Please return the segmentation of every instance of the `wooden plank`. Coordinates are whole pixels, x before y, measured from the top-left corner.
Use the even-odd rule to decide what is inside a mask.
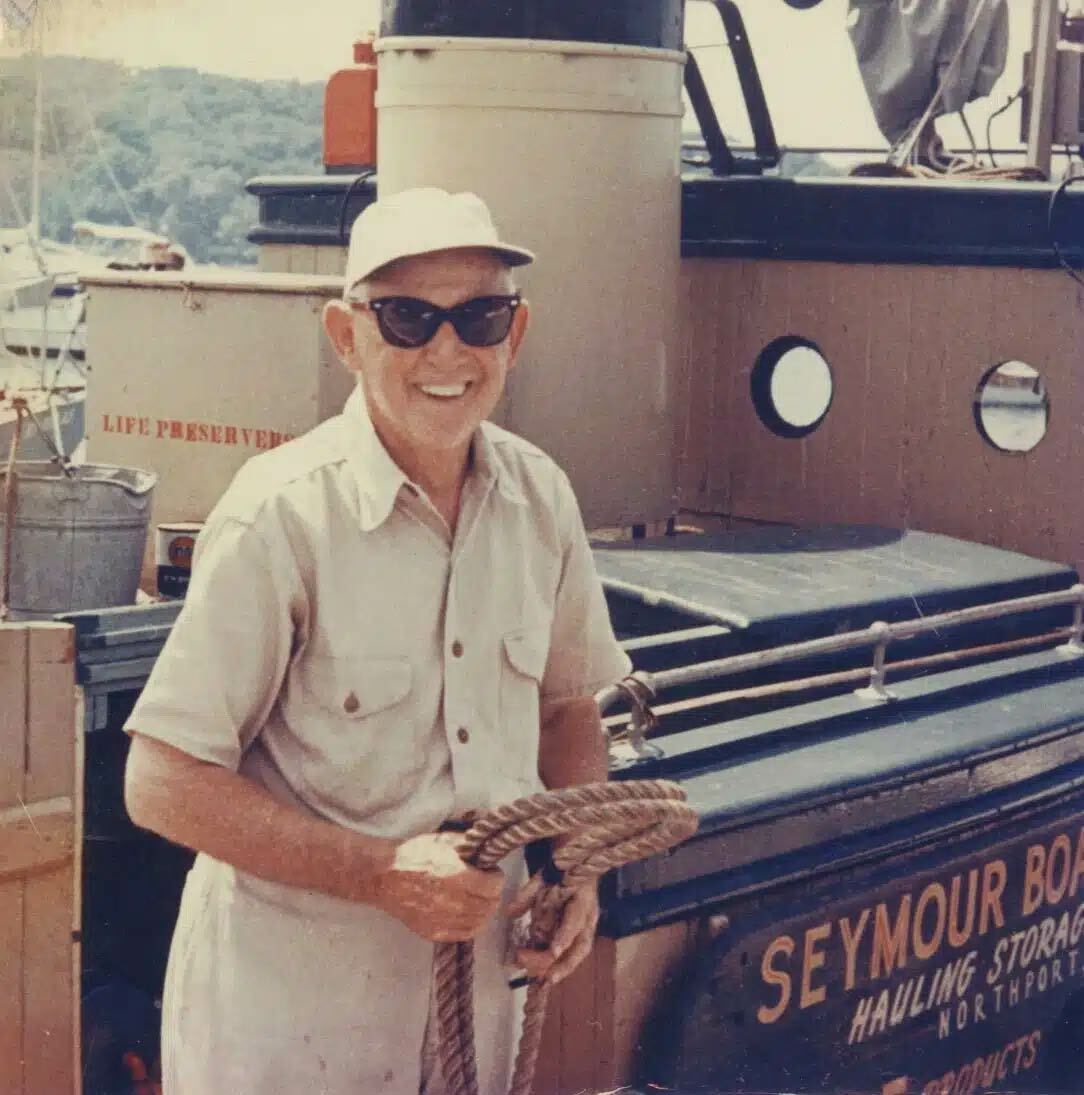
[[[25,806],[9,807],[0,812],[0,885],[9,884],[15,880],[54,870],[72,860],[74,848],[74,825],[73,804],[70,798],[65,797],[41,802],[33,802]]]
[[[41,1093],[67,1093],[73,1091],[77,1072],[72,1051],[74,1043],[72,906],[74,894],[74,873],[71,866],[25,881],[24,967],[23,988],[25,999],[24,1051],[26,1095]]]
[[[560,1000],[559,993],[552,994],[545,1018],[532,1088],[532,1095],[558,1095],[561,1023],[559,1012]]]
[[[22,980],[23,924],[23,887],[21,883],[0,884],[0,1091],[7,1093],[23,1093],[23,1003]]]
[[[942,395],[944,371],[955,363],[946,360],[945,329],[946,301],[953,299],[955,270],[932,267],[913,278],[911,300],[911,324],[913,333],[922,332],[924,337],[911,337],[906,345],[900,347],[900,354],[906,358],[906,384],[895,396],[903,404],[904,416],[901,473],[907,526],[933,532],[943,531],[943,523],[931,522],[926,515],[930,509],[937,510],[939,497],[946,493],[945,477],[948,470],[942,457],[946,447],[958,448],[967,425],[963,407],[957,423],[946,423],[947,408]],[[955,323],[957,309],[948,308],[948,313]],[[890,382],[890,377],[882,377],[882,383]]]
[[[24,625],[0,624],[0,752],[0,807],[16,804],[24,799],[25,794],[27,669],[27,631]]]
[[[703,312],[714,298],[716,279],[711,266],[705,260],[692,259],[682,262],[684,282],[680,298],[679,329],[685,361],[683,367],[685,379],[685,405],[678,410],[676,425],[681,434],[681,459],[678,466],[678,489],[679,503],[695,509],[705,509],[708,486],[708,432],[711,409],[708,403],[711,370],[715,367],[705,343],[706,336]]]
[[[715,512],[730,513],[733,504],[734,440],[731,426],[739,403],[748,404],[748,373],[743,373],[736,351],[743,309],[741,296],[746,283],[744,262],[730,261],[716,268],[715,283],[716,317],[712,328],[713,340],[712,345],[713,377],[711,395],[711,418],[706,447],[708,492],[705,499]]]
[[[1029,494],[1039,515],[1030,528],[1029,550],[1044,557],[1059,559],[1084,570],[1084,507],[1079,502],[1079,477],[1080,429],[1084,419],[1084,387],[1079,378],[1080,346],[1084,344],[1084,289],[1061,271],[1033,271],[1032,296],[1033,333],[1032,362],[1042,375],[1051,401],[1048,434],[1033,452],[1034,460],[1030,467]]]
[[[560,986],[562,999],[561,1014],[561,1062],[559,1091],[564,1092],[595,1091],[599,1090],[595,1080],[600,1022],[594,1011],[595,994],[593,984],[598,964],[599,948],[595,948],[589,956]]]
[[[732,432],[730,448],[733,490],[732,512],[737,516],[765,520],[777,520],[792,517],[802,492],[802,452],[794,440],[773,434],[759,418],[750,396],[752,371],[762,351],[779,337],[795,333],[790,326],[790,303],[787,297],[787,263],[761,261],[745,264],[746,284],[742,302],[743,312],[736,337],[734,414],[731,422],[719,426]]]
[[[820,268],[827,293],[817,328],[818,342],[832,373],[832,402],[825,420],[814,434],[820,446],[816,488],[817,519],[821,521],[860,522],[865,518],[862,510],[861,483],[865,438],[862,417],[867,377],[866,364],[868,356],[870,317],[866,294],[868,290],[868,272],[860,267],[825,263]]]
[[[984,494],[989,452],[974,423],[972,410],[975,390],[992,354],[991,313],[994,307],[994,279],[998,271],[973,268],[944,268],[925,272],[923,296],[927,302],[928,342],[937,346],[929,358],[938,364],[925,386],[930,410],[928,423],[919,423],[908,476],[914,526],[933,532],[975,538],[972,532],[972,500]],[[922,321],[916,320],[916,330],[922,330]]]
[[[1041,445],[1027,454],[994,452],[984,443],[985,454],[990,457],[990,468],[985,491],[987,506],[984,522],[984,540],[1005,548],[1020,542],[1028,545],[1024,550],[1035,552],[1040,549],[1034,534],[1036,527],[1048,523],[1057,510],[1048,507],[1048,498],[1031,496],[1029,486],[1033,478],[1032,472],[1042,467],[1050,448],[1042,452]],[[1032,270],[996,270],[992,288],[993,310],[991,330],[997,333],[1001,348],[998,360],[1018,359],[1037,369],[1046,385],[1050,383],[1050,372],[1044,359],[1046,347],[1035,325]],[[1079,507],[1065,506],[1067,513]],[[1063,342],[1057,349],[1064,353]]]
[[[617,1087],[617,1064],[614,1041],[614,1028],[616,952],[616,943],[613,939],[599,937],[596,941],[594,952],[595,967],[593,981],[594,994],[595,1054],[595,1064],[594,1091],[609,1091]]]
[[[85,810],[85,733],[86,715],[85,696],[81,688],[77,693],[74,715],[75,739],[74,788],[75,821],[73,835],[75,854],[72,872],[72,892],[70,925],[72,944],[70,952],[71,964],[71,1057],[74,1073],[73,1095],[82,1095],[83,1083],[81,1032],[82,1018],[81,1008],[82,990],[82,940],[83,869],[82,852],[84,840]]]
[[[614,959],[614,1053],[615,1059],[614,1076],[617,1084],[631,1084],[641,1055],[641,1043],[651,1037],[648,1025],[653,1011],[672,991],[674,980],[698,935],[699,921],[677,922],[617,941]]]
[[[74,1092],[77,1081],[76,993],[80,968],[72,958],[77,866],[74,796],[77,770],[73,630],[67,625],[37,623],[0,626],[0,744],[6,764],[1,768],[5,799],[0,804],[0,1091],[25,1094]]]
[[[23,960],[24,888],[20,881],[0,883],[0,1091],[23,1092],[23,1055],[24,1005],[22,976]],[[0,806],[21,808],[25,792],[28,640],[26,626],[18,624],[0,624],[0,743]]]
[[[859,426],[864,432],[863,450],[864,456],[860,473],[860,490],[863,500],[864,520],[875,524],[904,525],[908,518],[903,490],[902,453],[906,439],[902,394],[907,384],[907,350],[914,333],[911,323],[911,305],[914,271],[911,267],[879,266],[869,270],[869,336],[866,355],[862,418]]]
[[[28,766],[26,778],[26,802],[71,795],[74,771],[74,728],[73,716],[75,703],[74,656],[74,631],[70,625],[54,623],[36,623],[28,626],[29,682],[28,709]]]
[[[817,428],[803,438],[790,441],[790,446],[799,456],[801,490],[793,497],[794,509],[791,519],[800,524],[840,520],[838,507],[857,491],[844,480],[825,483],[826,461],[833,434],[838,434],[837,442],[844,444],[854,431],[835,414],[831,414]],[[815,343],[826,356],[843,327],[844,319],[832,306],[832,279],[835,271],[830,264],[794,262],[787,265],[786,296],[788,304],[788,329],[791,334]],[[833,354],[836,361],[834,375],[836,386],[846,388],[847,381],[838,375],[847,371],[845,359]]]
[[[597,988],[600,977],[612,981],[612,941],[598,938],[590,955],[573,974],[550,994],[531,1095],[566,1095],[571,1092],[592,1092],[606,1089],[612,1070],[612,1013],[599,1011],[598,1006],[612,1000],[612,991]]]

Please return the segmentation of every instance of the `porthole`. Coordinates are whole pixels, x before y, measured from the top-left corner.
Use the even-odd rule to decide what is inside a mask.
[[[1049,397],[1039,372],[1022,361],[1011,360],[993,367],[984,374],[976,389],[973,404],[973,413],[976,425],[983,439],[994,448],[1007,453],[1025,453],[1031,451],[1046,434],[1049,417]]]
[[[788,438],[801,438],[813,432],[821,423],[829,410],[833,396],[833,377],[828,363],[818,347],[811,341],[795,336],[784,336],[768,344],[758,356],[751,375],[751,394],[755,409],[764,425],[777,435]]]

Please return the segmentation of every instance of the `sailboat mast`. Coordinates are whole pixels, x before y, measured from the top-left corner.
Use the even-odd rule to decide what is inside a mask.
[[[31,192],[31,211],[28,232],[32,244],[36,244],[40,237],[40,210],[43,119],[43,47],[44,21],[40,2],[35,7],[33,14],[34,23],[32,29],[34,48],[35,70],[35,103],[33,137]]]

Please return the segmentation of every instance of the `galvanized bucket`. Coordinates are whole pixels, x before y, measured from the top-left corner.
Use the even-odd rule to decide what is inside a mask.
[[[139,582],[156,475],[142,470],[89,464],[69,469],[69,476],[56,464],[45,461],[20,461],[15,464],[16,497],[10,582],[10,618],[14,620],[45,619],[59,613],[134,603]],[[0,504],[0,575],[7,538],[5,514]],[[6,468],[0,464],[0,499],[6,486]]]

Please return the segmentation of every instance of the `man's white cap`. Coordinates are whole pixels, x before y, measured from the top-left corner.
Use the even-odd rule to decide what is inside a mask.
[[[413,188],[381,198],[366,208],[355,220],[350,236],[344,294],[348,294],[358,283],[395,260],[449,249],[484,248],[494,251],[509,267],[531,263],[535,257],[531,251],[500,241],[489,209],[480,197],[470,192],[453,193],[437,188]]]

